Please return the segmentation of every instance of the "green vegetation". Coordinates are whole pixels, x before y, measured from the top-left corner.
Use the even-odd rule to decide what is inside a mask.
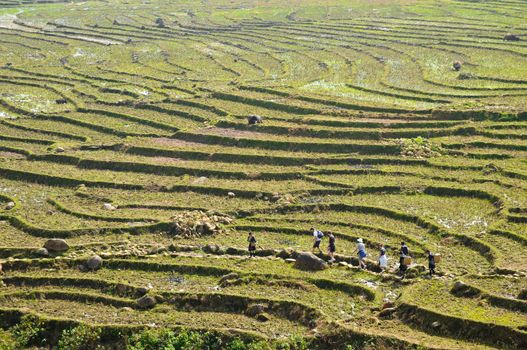
[[[406,0],[390,1],[342,0],[262,1],[232,0],[122,1],[0,0],[0,350],[24,349],[91,350],[184,350],[518,349],[527,348],[527,230],[527,46],[526,5],[523,1]],[[295,268],[300,253],[312,250],[312,226],[326,233],[319,257],[325,260],[329,233],[336,237],[335,261],[322,270],[312,271]],[[397,274],[400,241],[408,243],[415,262],[404,278]],[[366,270],[357,269],[356,238],[363,238],[368,252]],[[434,277],[427,276],[427,249],[442,257]],[[376,262],[380,244],[387,248],[388,270],[382,274]],[[254,232],[258,245],[255,258],[248,258],[247,233]],[[48,239],[64,239],[68,247],[59,251],[51,249]],[[263,123],[248,124],[251,115],[261,116]]]

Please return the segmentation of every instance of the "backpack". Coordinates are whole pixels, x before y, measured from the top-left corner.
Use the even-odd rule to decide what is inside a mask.
[[[322,239],[324,236],[324,234],[320,231],[317,230],[317,238]]]

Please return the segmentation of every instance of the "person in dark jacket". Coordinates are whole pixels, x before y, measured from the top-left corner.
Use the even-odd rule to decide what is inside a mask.
[[[249,232],[248,239],[247,237],[248,245],[248,249],[250,257],[255,257],[256,248],[256,244],[257,242],[252,232]]]
[[[429,267],[429,275],[432,276],[435,274],[435,255],[430,252],[430,250],[427,250],[428,261]]]
[[[406,242],[401,242],[400,255],[400,263],[399,270],[401,274],[405,274],[404,273],[407,269],[407,267],[405,263],[404,264],[405,257],[411,256],[410,255],[409,249],[405,243]]]

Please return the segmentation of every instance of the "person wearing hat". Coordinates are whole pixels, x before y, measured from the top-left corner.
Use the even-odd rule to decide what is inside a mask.
[[[365,245],[362,238],[358,238],[357,241],[357,250],[358,254],[359,266],[361,269],[365,269],[366,268],[366,264],[365,259],[367,255]]]

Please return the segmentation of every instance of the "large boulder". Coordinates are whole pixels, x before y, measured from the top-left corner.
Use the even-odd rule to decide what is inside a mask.
[[[102,267],[103,261],[103,260],[99,255],[95,255],[91,257],[86,261],[86,267],[90,270],[96,270]]]
[[[45,242],[44,247],[45,248],[50,252],[63,252],[69,250],[69,246],[64,239],[49,239],[49,240]]]
[[[145,295],[140,298],[136,300],[137,306],[141,309],[147,309],[151,308],[155,306],[157,302],[155,298],[149,295]]]
[[[319,270],[324,270],[327,266],[326,262],[320,258],[311,253],[304,252],[299,254],[296,259],[294,266],[299,269],[304,270],[316,271]]]

